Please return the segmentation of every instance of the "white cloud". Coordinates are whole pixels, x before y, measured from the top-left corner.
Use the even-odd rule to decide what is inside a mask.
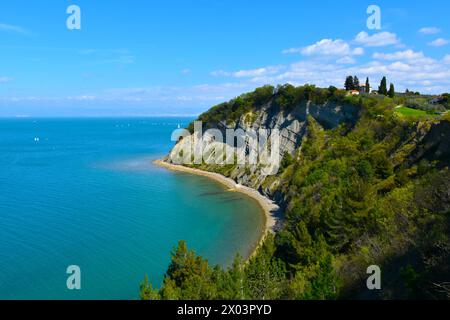
[[[198,104],[196,103],[207,103],[207,106],[227,100],[244,92],[251,90],[252,86],[239,80],[236,82],[230,82],[215,84],[203,84],[188,86],[155,86],[131,88],[122,88],[110,89],[104,92],[99,93],[95,96],[97,101],[126,101],[140,103],[165,102]]]
[[[419,30],[419,34],[420,33],[427,35],[430,35],[439,33],[442,31],[439,28],[435,27],[424,27]]]
[[[67,97],[68,100],[83,101],[92,101],[96,100],[96,96],[90,95],[82,95],[80,96],[71,96]]]
[[[269,67],[257,68],[258,69],[241,70],[233,72],[229,72],[221,70],[219,70],[211,72],[211,75],[217,77],[223,76],[224,77],[244,78],[261,76],[273,74],[279,72],[282,67],[283,66],[267,66]]]
[[[30,35],[30,32],[27,30],[21,27],[13,25],[2,23],[0,23],[0,31],[12,32],[21,34],[26,35]]]
[[[442,38],[439,38],[429,43],[430,46],[434,46],[437,47],[447,45],[450,41]]]
[[[399,51],[392,53],[374,53],[373,58],[377,59],[386,60],[404,60],[419,59],[424,58],[424,56],[423,52],[415,52],[412,50],[407,50],[403,51]]]
[[[356,63],[355,59],[349,56],[347,56],[342,58],[341,58],[336,61],[336,63],[341,64],[352,64]]]
[[[257,68],[259,69],[249,70],[241,70],[233,73],[233,76],[237,78],[247,77],[251,77],[260,76],[267,74],[267,68]]]
[[[350,57],[345,56],[338,59],[334,62],[330,60],[325,61],[314,59],[306,59],[288,66],[282,72],[269,76],[252,78],[247,80],[255,85],[274,84],[272,85],[287,83],[298,85],[309,83],[322,87],[327,87],[331,85],[342,87],[346,76],[351,75],[356,75],[361,79],[369,77],[372,85],[376,87],[383,76],[387,76],[389,82],[394,83],[399,91],[408,89],[428,93],[440,93],[450,91],[450,54],[439,60],[427,56],[422,52],[417,52],[410,50],[405,50],[389,53],[384,53],[378,52],[373,55],[374,60],[363,63],[358,63]]]
[[[227,77],[231,76],[231,73],[229,72],[227,72],[223,70],[215,70],[210,73],[210,75],[215,77],[219,77],[224,76],[222,77]]]
[[[396,71],[401,72],[407,72],[411,70],[412,69],[411,65],[404,62],[397,61],[389,65],[388,68],[393,71],[396,72]]]
[[[288,48],[290,49],[286,49],[281,52],[284,54],[290,54],[297,53],[301,53],[302,49],[303,48]]]
[[[339,39],[335,40],[329,39],[324,39],[319,41],[312,45],[310,45],[299,50],[300,53],[305,56],[342,56],[361,55],[365,52],[363,48],[358,48],[352,49],[348,43],[343,40]],[[288,49],[291,53],[297,49]]]
[[[0,76],[0,83],[3,83],[12,81],[13,79],[9,77],[4,76]]]
[[[182,70],[181,69],[181,74],[184,75],[188,75],[189,74],[191,70],[187,68],[186,68]]]
[[[399,61],[403,61],[426,63],[433,63],[434,59],[425,56],[423,52],[416,52],[412,50],[406,50],[404,51],[399,51],[391,53],[379,53],[377,52],[373,54],[373,58],[378,60]]]
[[[363,55],[364,53],[364,49],[360,47],[358,47],[356,48],[352,51],[353,56],[354,55]]]
[[[234,73],[234,76],[238,78],[245,77],[252,77],[276,73],[282,68],[278,66],[268,66],[270,67],[261,68],[250,70],[244,70],[238,71]]]
[[[237,78],[248,77],[252,77],[264,75],[270,72],[269,69],[271,69],[271,67],[266,67],[268,68],[261,68],[249,70],[241,70],[233,73],[233,76]]]
[[[371,35],[364,31],[361,31],[356,37],[354,41],[359,44],[362,45],[370,47],[375,47],[393,45],[399,45],[400,41],[395,33],[386,32],[382,32]]]

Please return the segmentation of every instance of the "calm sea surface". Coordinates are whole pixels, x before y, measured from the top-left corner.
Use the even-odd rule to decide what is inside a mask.
[[[238,251],[245,256],[257,241],[263,225],[263,218],[257,203],[241,194],[227,192],[221,185],[204,177],[172,172],[152,165],[153,160],[166,154],[172,146],[169,135],[180,125],[185,126],[193,119],[183,118],[116,118],[112,119],[0,119],[0,299],[138,299],[139,284],[147,273],[154,286],[159,286],[170,260],[170,252],[179,240],[186,240],[189,246],[215,264],[228,265]],[[66,288],[66,267],[77,264],[81,269],[81,291],[71,291]]]

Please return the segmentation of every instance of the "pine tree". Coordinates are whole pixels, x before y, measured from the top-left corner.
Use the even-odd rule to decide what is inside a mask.
[[[173,250],[172,255],[171,263],[168,268],[166,276],[175,281],[176,285],[180,286],[188,279],[194,274],[198,274],[202,261],[197,259],[195,253],[191,250],[189,250],[185,241],[179,241],[177,248]]]
[[[383,77],[380,84],[379,89],[379,94],[386,95],[387,95],[388,91],[387,90],[387,81],[386,77]]]
[[[226,284],[229,290],[229,296],[226,298],[233,299],[240,299],[240,300],[245,298],[245,274],[243,261],[241,256],[238,254],[235,258],[232,265],[228,270],[227,274],[228,278]]]
[[[369,79],[367,76],[365,86],[365,93],[370,93],[370,86]]]
[[[158,300],[161,298],[157,290],[153,288],[151,283],[150,283],[147,275],[146,275],[143,282],[141,283],[140,290],[140,296],[141,300]]]
[[[348,76],[346,79],[345,84],[345,88],[347,91],[352,90],[354,89],[354,85],[353,78],[352,76]]]
[[[389,97],[394,98],[395,94],[395,89],[393,84],[391,82],[388,94]]]
[[[353,89],[355,90],[359,90],[360,88],[360,84],[359,80],[357,76],[354,76],[353,81]]]

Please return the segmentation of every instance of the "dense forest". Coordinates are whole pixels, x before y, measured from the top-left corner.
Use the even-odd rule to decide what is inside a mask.
[[[270,103],[283,110],[288,110],[303,102],[320,103],[331,101],[354,105],[359,108],[358,120],[352,125],[344,123],[332,129],[325,128],[310,115],[307,120],[308,126],[300,148],[293,154],[284,154],[278,175],[267,178],[279,180],[278,191],[284,195],[285,203],[282,227],[275,234],[267,236],[264,243],[247,262],[238,256],[228,269],[210,265],[206,259],[196,255],[183,240],[175,248],[161,288],[153,288],[147,279],[142,283],[140,293],[143,300],[162,299],[382,299],[408,298],[450,299],[450,174],[448,167],[450,160],[450,123],[448,95],[443,95],[436,105],[431,103],[432,97],[415,94],[376,95],[368,93],[352,96],[345,91],[332,87],[324,89],[309,85],[297,87],[285,85],[277,87],[264,86],[213,108],[198,118],[208,124],[223,121],[231,122],[248,113],[256,113],[261,106]],[[369,265],[379,265],[382,271],[382,290],[367,290],[366,283],[367,275],[366,270]],[[214,171],[228,174],[221,167]]]

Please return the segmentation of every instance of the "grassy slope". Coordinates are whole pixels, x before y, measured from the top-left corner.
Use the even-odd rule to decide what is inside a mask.
[[[430,115],[426,112],[422,110],[414,109],[403,106],[396,108],[396,112],[404,116],[409,117],[416,117],[423,118],[430,117]]]

